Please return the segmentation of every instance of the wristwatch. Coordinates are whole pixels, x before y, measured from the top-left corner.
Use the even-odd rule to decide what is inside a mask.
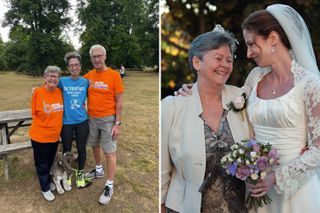
[[[115,125],[121,125],[121,121],[117,121],[116,120]]]

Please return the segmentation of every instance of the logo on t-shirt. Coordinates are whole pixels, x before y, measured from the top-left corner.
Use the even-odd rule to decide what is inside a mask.
[[[70,107],[72,110],[79,109],[81,107],[80,103],[78,99],[72,99],[70,102]]]
[[[45,113],[48,113],[62,111],[63,109],[63,105],[59,104],[61,103],[46,104],[44,101],[43,103],[44,107],[43,109]]]
[[[106,89],[104,90],[108,89],[108,85],[102,81],[95,81],[94,83],[93,81],[90,85],[90,87],[98,89]]]

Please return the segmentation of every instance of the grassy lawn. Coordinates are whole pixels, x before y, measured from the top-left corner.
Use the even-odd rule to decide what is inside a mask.
[[[0,159],[0,190],[1,194],[0,198],[1,212],[122,212],[158,212],[158,167],[159,157],[158,153],[159,105],[159,90],[158,73],[135,72],[127,72],[127,76],[124,79],[124,88],[125,86],[121,135],[118,141],[117,162],[117,171],[115,181],[115,191],[112,199],[108,206],[99,205],[98,200],[105,182],[105,178],[94,180],[93,184],[89,187],[81,190],[77,189],[74,183],[73,188],[71,192],[67,192],[63,195],[56,195],[56,200],[50,203],[44,200],[40,192],[40,187],[35,172],[33,161],[32,150],[19,151],[9,156],[10,162],[9,181],[5,183],[3,172],[3,163]],[[21,75],[17,75],[12,72],[0,72],[1,83],[0,86],[0,111],[30,108],[31,88],[42,84],[44,78],[37,78]],[[22,128],[13,135],[11,140],[14,142],[20,141],[27,137],[28,128]],[[87,147],[87,162],[85,170],[90,171],[94,166],[94,161],[91,148]],[[73,151],[77,151],[74,146]]]

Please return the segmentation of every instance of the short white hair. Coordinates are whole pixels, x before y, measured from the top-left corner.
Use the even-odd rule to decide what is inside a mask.
[[[50,73],[57,73],[60,77],[61,69],[59,67],[54,65],[55,66],[49,65],[49,67],[48,65],[44,71],[44,77],[45,77]]]
[[[92,51],[95,49],[101,49],[106,57],[106,50],[103,46],[99,44],[96,44],[92,46],[91,47],[89,51],[90,57],[92,56]]]

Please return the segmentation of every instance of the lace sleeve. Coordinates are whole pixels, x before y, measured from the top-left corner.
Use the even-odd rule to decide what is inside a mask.
[[[284,166],[276,172],[276,184],[275,188],[279,193],[283,193],[286,198],[291,196],[313,176],[316,168],[320,166],[320,149],[318,146],[320,143],[320,88],[320,79],[315,76],[310,76],[303,83],[303,95],[305,106],[306,119],[307,125],[308,139],[308,143],[309,149],[302,154],[299,158]]]
[[[170,96],[162,100],[161,105],[161,204],[165,203],[166,199],[167,192],[170,184],[171,175],[173,168],[173,164],[170,157],[169,146],[169,137],[173,121],[174,107],[173,97],[171,96]]]

